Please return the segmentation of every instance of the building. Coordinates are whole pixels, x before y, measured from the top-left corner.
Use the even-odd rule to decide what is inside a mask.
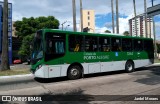
[[[9,56],[9,63],[12,64],[12,4],[10,3],[8,3],[8,43],[9,41],[8,45],[9,47],[8,46]],[[0,1],[0,61],[1,59],[2,48],[2,44],[3,30],[3,7],[4,3]]]
[[[12,37],[18,37],[14,34],[16,34],[16,28],[14,26],[15,21],[12,21]]]
[[[87,28],[89,28],[89,32],[90,32],[94,33],[95,31],[95,15],[94,10],[82,10],[82,13],[83,17],[82,15],[83,21],[83,28],[89,27]],[[80,31],[81,29],[81,23],[80,25]]]
[[[139,37],[146,37],[145,24],[145,17],[143,16],[139,16],[136,18],[137,24],[137,31],[136,30],[135,27],[135,18],[130,19],[129,21],[130,35],[132,36],[136,36],[136,33],[137,32],[137,34]],[[147,37],[150,38],[154,38],[153,31],[153,23],[152,18],[147,18]]]

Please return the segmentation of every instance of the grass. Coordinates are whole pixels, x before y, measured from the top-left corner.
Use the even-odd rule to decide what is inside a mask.
[[[155,58],[154,63],[160,63],[160,59],[156,59]]]
[[[30,74],[30,70],[27,68],[25,69],[13,69],[4,71],[0,71],[0,76],[5,76],[16,75],[29,74]]]

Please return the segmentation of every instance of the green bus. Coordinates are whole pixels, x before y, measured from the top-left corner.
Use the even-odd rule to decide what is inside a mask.
[[[50,29],[43,29],[36,32],[33,42],[32,51],[31,66],[31,70],[35,77],[42,78],[52,78],[57,77],[66,76],[70,79],[77,79],[81,77],[85,74],[98,73],[113,71],[121,70],[125,70],[128,72],[132,72],[136,68],[142,67],[148,65],[153,64],[154,58],[154,54],[153,39],[147,38],[136,37],[126,36],[121,36],[117,34],[103,34],[91,33],[77,32],[65,31]]]

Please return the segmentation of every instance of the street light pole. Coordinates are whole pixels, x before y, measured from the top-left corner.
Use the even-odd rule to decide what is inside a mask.
[[[111,4],[112,14],[112,32],[115,33],[114,22],[114,9],[113,0],[111,0]]]
[[[63,25],[68,21],[66,21],[61,24],[62,26],[62,32],[63,30]]]
[[[81,20],[81,32],[83,32],[83,16],[82,9],[83,11],[82,4],[82,0],[80,0],[80,8]]]
[[[75,31],[77,31],[76,26],[76,7],[75,0],[72,0],[72,4],[73,14],[73,31],[77,32]]]

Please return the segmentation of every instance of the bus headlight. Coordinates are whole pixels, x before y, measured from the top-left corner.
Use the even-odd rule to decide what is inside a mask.
[[[43,66],[41,65],[39,65],[38,68],[39,69]]]
[[[42,65],[38,65],[36,69],[36,71],[42,67]]]

